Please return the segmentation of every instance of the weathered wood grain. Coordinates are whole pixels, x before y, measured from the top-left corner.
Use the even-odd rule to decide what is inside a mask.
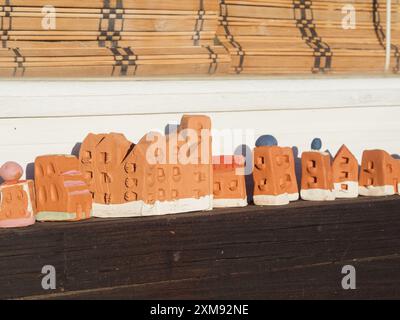
[[[292,299],[309,298],[400,298],[400,197],[383,198],[360,198],[356,200],[327,203],[297,202],[288,206],[276,208],[253,207],[159,217],[119,220],[93,220],[79,223],[39,224],[27,229],[0,231],[0,298],[72,298],[76,299],[97,298],[146,298],[165,299],[212,298],[228,299],[239,298],[288,298]],[[341,268],[349,263],[357,268],[357,290],[347,292],[341,288]],[[55,266],[57,271],[57,289],[53,293],[41,289],[42,267],[49,264]]]

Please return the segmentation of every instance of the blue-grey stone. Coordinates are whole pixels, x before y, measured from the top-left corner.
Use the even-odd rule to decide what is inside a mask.
[[[266,146],[276,146],[278,145],[278,141],[277,140],[274,136],[270,135],[263,135],[256,141],[256,145],[257,147]]]
[[[322,142],[320,138],[316,138],[312,141],[311,148],[312,150],[316,150],[317,151],[321,150],[322,146]]]

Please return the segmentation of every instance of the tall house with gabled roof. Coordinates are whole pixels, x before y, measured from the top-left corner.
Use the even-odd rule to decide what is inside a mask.
[[[334,159],[332,164],[333,178],[335,194],[337,198],[354,198],[358,197],[359,193],[359,186],[358,182],[359,178],[359,165],[357,159],[345,145],[343,145],[338,151]]]

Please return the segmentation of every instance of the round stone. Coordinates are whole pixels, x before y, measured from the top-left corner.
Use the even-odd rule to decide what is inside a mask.
[[[321,150],[322,146],[322,142],[320,138],[316,138],[312,141],[311,148],[312,150],[316,150],[317,151]]]
[[[274,136],[270,135],[264,135],[257,139],[256,143],[256,147],[269,146],[276,146],[278,145],[278,141],[277,140]]]

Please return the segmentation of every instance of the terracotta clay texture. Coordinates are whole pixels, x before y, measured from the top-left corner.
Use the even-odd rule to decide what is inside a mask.
[[[76,221],[91,218],[92,198],[87,185],[79,169],[79,163],[77,158],[73,156],[61,155],[49,155],[36,158],[35,163],[35,183],[37,195],[37,211],[36,220],[41,221]]]
[[[400,185],[400,161],[395,159],[385,151],[381,150],[369,150],[365,151],[364,150],[361,168],[359,182],[359,194],[365,196],[384,196],[393,195],[399,193]]]
[[[230,207],[244,207],[248,205],[247,198],[245,175],[245,160],[243,156],[220,156],[216,157],[213,157],[213,182],[214,186],[213,191],[214,198],[213,199],[213,207],[217,208]]]
[[[304,152],[302,156],[302,172],[301,193],[301,197],[303,200],[314,201],[330,201],[335,200],[335,196],[333,178],[333,174],[330,155],[328,153],[317,151],[312,151],[308,152]]]
[[[357,159],[344,144],[339,150],[336,155],[334,159],[332,164],[333,176],[334,187],[335,193],[336,198],[354,198],[358,197],[359,191],[358,178],[359,180],[359,165]]]
[[[114,133],[108,134],[89,134],[82,144],[80,154],[80,165],[90,189],[94,196],[94,216],[106,218],[113,217],[131,217],[147,215],[156,215],[205,210],[212,210],[212,174],[211,151],[211,120],[205,116],[184,116],[179,127],[178,131],[165,136],[158,133],[150,133],[145,136],[135,145],[128,141],[123,135]],[[196,139],[197,143],[188,148],[191,139]],[[190,131],[193,136],[187,135]],[[183,160],[180,155],[184,155]]]
[[[283,205],[287,204],[291,201],[295,201],[299,199],[299,195],[295,170],[295,164],[293,150],[287,147],[269,146],[261,146],[254,149],[254,168],[253,172],[254,184],[254,203],[257,205]]]
[[[14,162],[6,162],[0,169],[0,175],[4,182],[0,187],[0,228],[7,228],[26,227],[35,223],[35,197],[33,181],[21,181],[19,180],[23,174],[23,168]]]

